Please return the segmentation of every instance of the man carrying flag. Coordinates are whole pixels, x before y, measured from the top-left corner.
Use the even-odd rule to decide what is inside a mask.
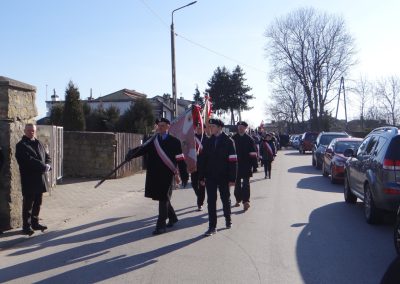
[[[130,150],[124,159],[128,161],[134,158],[148,154],[148,160],[145,187],[145,197],[151,198],[159,201],[159,213],[156,228],[153,232],[154,236],[166,232],[166,227],[172,227],[178,220],[174,210],[171,204],[171,199],[172,191],[176,181],[178,185],[181,180],[187,183],[188,176],[184,159],[184,155],[182,152],[181,142],[175,137],[169,134],[170,122],[167,118],[161,118],[156,120],[157,128],[158,133],[143,145]],[[168,224],[165,223],[168,218],[169,220]]]
[[[197,171],[191,173],[191,183],[197,197],[197,201],[198,211],[202,211],[205,198],[205,186],[200,183],[199,181],[199,177],[198,170],[195,170]],[[195,130],[195,141],[196,145],[197,161],[197,169],[199,168],[203,154],[203,146],[206,142],[208,139],[204,132],[204,128],[202,126],[200,122],[199,122]]]

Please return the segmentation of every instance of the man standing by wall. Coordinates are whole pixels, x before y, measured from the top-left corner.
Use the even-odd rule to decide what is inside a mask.
[[[179,184],[181,180],[187,182],[188,176],[180,141],[175,137],[168,133],[170,126],[170,122],[167,118],[156,119],[157,129],[157,134],[141,146],[130,150],[127,154],[125,160],[129,161],[134,158],[148,154],[148,158],[145,187],[145,197],[151,198],[159,201],[159,214],[155,230],[153,232],[154,236],[166,232],[166,227],[172,227],[178,220],[170,201],[175,183]],[[168,218],[169,220],[168,224],[165,223]]]
[[[203,156],[200,161],[199,174],[199,179],[202,185],[206,185],[208,206],[209,224],[209,229],[205,232],[205,236],[210,236],[216,233],[217,217],[216,209],[217,195],[217,189],[219,189],[220,196],[223,206],[223,210],[227,229],[231,228],[231,210],[230,187],[235,184],[237,168],[237,158],[233,140],[226,135],[222,130],[224,123],[218,119],[210,119],[209,122],[210,130],[212,135],[204,145]]]
[[[253,139],[246,132],[248,125],[245,121],[241,121],[237,123],[238,133],[232,137],[235,143],[236,150],[238,161],[238,172],[235,187],[234,193],[236,200],[235,207],[239,207],[241,202],[243,202],[243,208],[246,212],[250,206],[250,177],[252,177],[253,167],[257,167],[257,151],[255,143]]]
[[[26,124],[24,131],[24,135],[21,140],[16,146],[16,158],[19,165],[21,178],[23,201],[23,234],[32,235],[36,229],[43,231],[47,229],[46,225],[39,224],[39,216],[43,193],[47,191],[48,189],[47,179],[45,173],[50,171],[50,157],[46,151],[44,146],[40,141],[36,139],[36,126],[32,124]]]

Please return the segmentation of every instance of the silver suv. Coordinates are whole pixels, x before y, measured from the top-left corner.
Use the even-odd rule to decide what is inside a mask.
[[[364,214],[367,222],[371,224],[380,223],[382,219],[383,211],[396,211],[400,203],[400,137],[398,128],[394,127],[382,127],[374,130],[366,136],[356,152],[352,149],[346,149],[344,155],[350,158],[346,161],[345,168],[344,193],[345,202],[350,203],[356,203],[357,198],[364,200]]]

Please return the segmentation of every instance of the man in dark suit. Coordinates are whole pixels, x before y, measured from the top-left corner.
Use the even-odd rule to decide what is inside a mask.
[[[205,186],[201,184],[200,185],[198,170],[201,163],[201,161],[203,154],[203,145],[207,142],[208,138],[204,132],[204,130],[199,123],[196,127],[195,132],[195,139],[197,155],[197,169],[195,172],[191,173],[191,182],[197,198],[197,201],[198,211],[202,211],[205,198]]]
[[[252,177],[254,167],[257,168],[257,151],[255,143],[252,137],[249,136],[246,132],[248,125],[245,121],[241,121],[237,123],[238,131],[232,138],[234,140],[235,144],[238,161],[238,172],[235,187],[234,193],[236,200],[235,207],[239,207],[241,202],[243,202],[243,206],[244,212],[248,210],[250,206],[250,177]]]
[[[181,143],[177,138],[169,134],[170,121],[166,118],[156,119],[157,129],[158,133],[142,145],[130,150],[127,154],[125,160],[129,161],[134,158],[147,154],[148,158],[145,187],[145,197],[151,198],[159,201],[159,214],[155,230],[152,232],[155,236],[166,232],[166,227],[171,227],[179,221],[171,204],[172,189],[182,181],[187,182],[188,178],[184,156],[182,152]],[[168,224],[165,223],[168,218],[169,220]]]
[[[209,122],[211,133],[212,135],[204,145],[203,156],[200,161],[199,174],[199,179],[202,185],[206,185],[209,221],[209,229],[205,232],[205,236],[210,236],[216,234],[217,216],[216,210],[217,194],[218,189],[223,206],[223,210],[227,229],[231,228],[232,224],[231,219],[231,210],[230,187],[235,184],[237,168],[237,159],[234,142],[222,130],[224,123],[219,119],[210,119]]]
[[[32,124],[26,124],[24,131],[24,135],[21,140],[16,144],[16,158],[19,165],[21,178],[23,201],[23,210],[22,214],[23,222],[23,234],[32,235],[36,229],[37,230],[45,231],[48,227],[39,223],[39,216],[42,200],[43,192],[47,192],[48,188],[47,178],[45,173],[51,170],[50,161],[51,163],[50,157],[46,151],[44,146],[36,137],[36,126]]]

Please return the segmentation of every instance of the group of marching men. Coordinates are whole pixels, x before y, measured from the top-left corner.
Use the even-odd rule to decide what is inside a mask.
[[[219,190],[220,198],[222,202],[226,228],[232,228],[231,211],[230,186],[234,186],[234,195],[236,200],[235,207],[240,207],[242,202],[244,212],[250,208],[250,178],[257,167],[259,158],[261,160],[265,171],[265,178],[271,178],[271,165],[276,155],[276,146],[271,133],[264,134],[258,146],[251,136],[247,134],[248,124],[243,121],[237,122],[238,132],[230,138],[223,130],[224,124],[220,119],[210,119],[208,124],[207,135],[204,131],[203,125],[198,125],[195,130],[195,134],[197,158],[197,170],[191,173],[191,182],[197,197],[198,211],[202,211],[206,192],[207,196],[209,227],[204,236],[210,236],[216,234],[217,218],[216,206],[217,198],[217,190]],[[189,177],[183,155],[180,140],[169,134],[170,122],[167,118],[156,119],[156,134],[139,147],[129,150],[124,160],[128,161],[139,156],[147,155],[147,169],[145,187],[145,197],[159,201],[159,214],[155,230],[153,231],[154,235],[166,233],[166,227],[172,227],[179,221],[171,204],[171,195],[175,185],[181,183],[186,184]]]

